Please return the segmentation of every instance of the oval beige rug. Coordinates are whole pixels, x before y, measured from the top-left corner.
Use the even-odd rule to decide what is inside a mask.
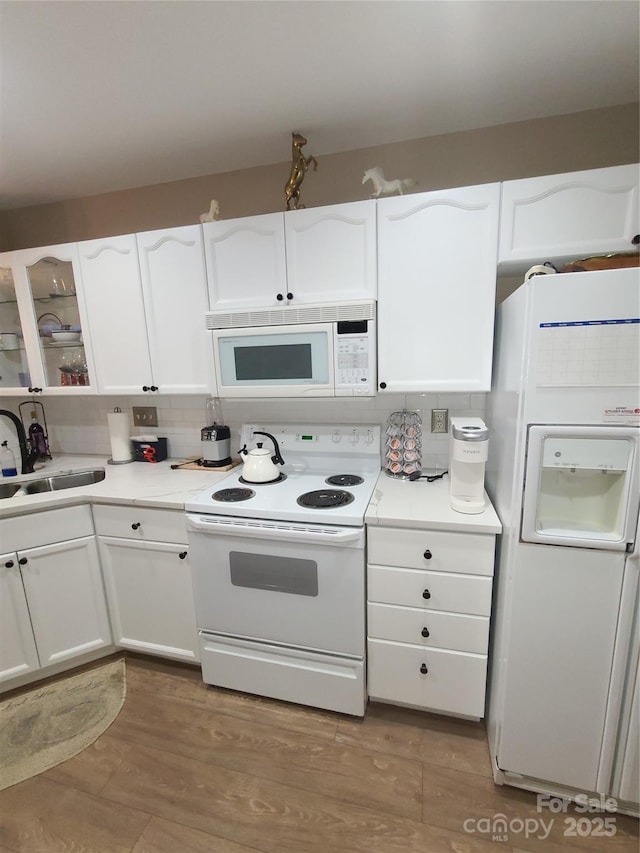
[[[121,658],[109,661],[77,674],[59,678],[54,681],[0,701],[0,791],[51,768],[71,758],[93,743],[114,721],[123,705],[126,693],[125,660]]]

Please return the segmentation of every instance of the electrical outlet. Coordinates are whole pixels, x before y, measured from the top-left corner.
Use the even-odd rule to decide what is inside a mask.
[[[431,409],[431,433],[448,433],[448,409]]]
[[[133,406],[133,421],[135,426],[150,427],[158,427],[157,411],[156,407],[137,407]]]

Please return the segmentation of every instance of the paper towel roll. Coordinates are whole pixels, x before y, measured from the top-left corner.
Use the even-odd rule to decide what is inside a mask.
[[[129,462],[133,460],[133,452],[129,436],[130,431],[129,418],[128,414],[120,411],[116,411],[107,415],[108,421],[109,435],[113,462]]]

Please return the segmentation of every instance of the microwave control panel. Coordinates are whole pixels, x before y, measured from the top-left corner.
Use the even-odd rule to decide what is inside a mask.
[[[362,321],[362,329],[345,331],[341,330],[342,323],[338,323],[334,341],[335,375],[335,390],[336,396],[374,396],[376,387],[375,364],[375,351],[373,327],[373,323]],[[361,323],[347,324],[360,327]]]

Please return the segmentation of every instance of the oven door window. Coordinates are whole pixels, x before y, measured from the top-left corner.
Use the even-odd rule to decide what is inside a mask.
[[[231,583],[235,586],[306,596],[318,596],[318,566],[316,561],[299,558],[249,553],[238,551],[229,551],[229,558]]]

